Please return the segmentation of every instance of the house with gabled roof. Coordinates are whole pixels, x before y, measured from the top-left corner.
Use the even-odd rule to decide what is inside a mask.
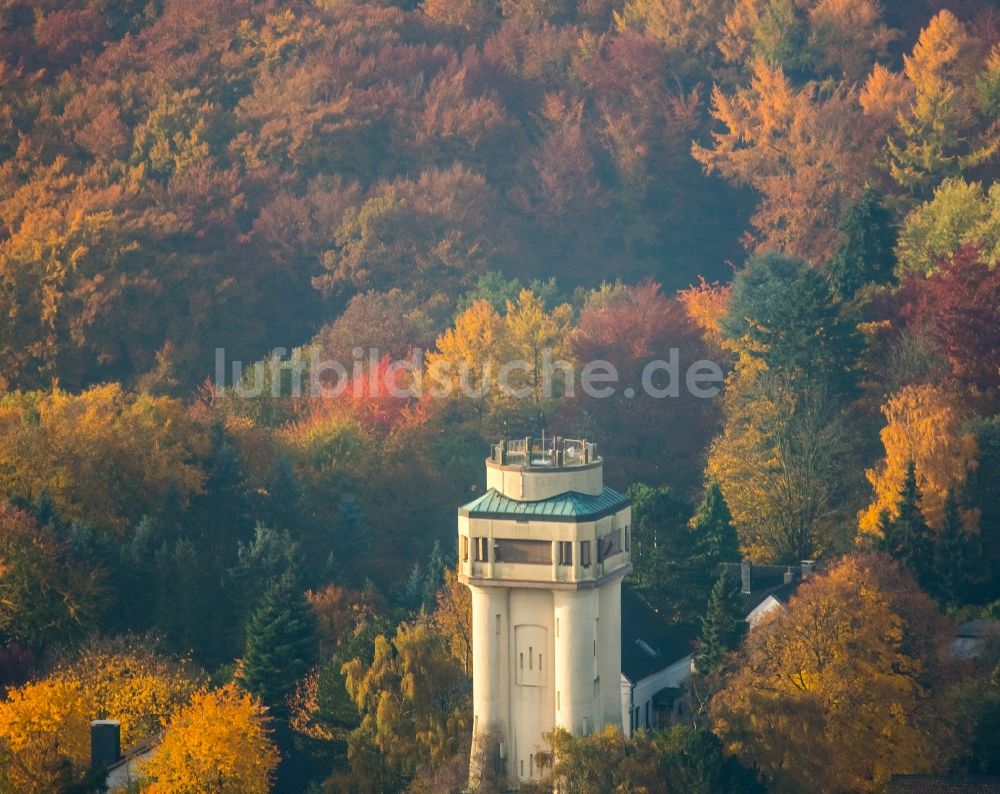
[[[627,737],[640,728],[655,729],[665,727],[684,718],[688,706],[687,685],[692,669],[692,661],[699,632],[698,625],[671,622],[650,607],[626,584],[622,588],[621,677],[623,726]]]

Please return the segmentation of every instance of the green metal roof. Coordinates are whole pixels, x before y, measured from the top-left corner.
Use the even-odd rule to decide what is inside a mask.
[[[626,496],[609,487],[604,487],[602,493],[596,496],[575,492],[568,492],[539,501],[521,501],[505,496],[493,489],[460,508],[460,513],[471,517],[530,518],[540,520],[571,520],[575,521],[594,520],[616,512],[630,504]]]

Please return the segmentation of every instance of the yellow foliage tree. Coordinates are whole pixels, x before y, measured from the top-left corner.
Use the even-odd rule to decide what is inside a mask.
[[[191,420],[182,402],[171,398],[128,394],[117,384],[106,384],[75,395],[57,389],[47,393],[16,393],[0,398],[0,492],[32,501],[43,491],[49,494],[63,520],[76,519],[118,531],[147,514],[154,515],[172,492],[184,500],[201,489],[204,474],[196,459],[208,449],[207,433]]]
[[[173,713],[188,700],[199,684],[200,677],[188,662],[177,662],[156,654],[137,641],[117,640],[102,646],[86,647],[73,662],[57,673],[62,679],[74,682],[84,694],[91,719],[114,719],[121,723],[121,743],[126,748],[146,739],[163,729]]]
[[[437,340],[437,350],[428,354],[426,388],[455,397],[477,397],[464,402],[473,405],[480,419],[490,415],[536,419],[551,410],[561,387],[562,370],[555,367],[557,361],[568,358],[568,340],[573,314],[571,306],[565,303],[549,311],[542,298],[530,290],[522,289],[515,301],[508,301],[505,313],[502,317],[487,300],[477,300],[456,319],[454,328],[446,330]],[[553,367],[550,379],[546,373],[546,356]]]
[[[127,747],[153,736],[162,729],[170,717],[189,697],[197,685],[197,677],[187,664],[175,662],[157,655],[137,641],[119,640],[86,649],[70,662],[61,666],[49,677],[10,691],[0,705],[0,742],[5,750],[8,782],[18,791],[59,791],[56,781],[71,782],[84,774],[89,764],[89,722],[93,719],[112,719],[120,721],[122,745]]]
[[[958,174],[993,157],[1000,148],[1000,141],[992,128],[980,126],[979,110],[980,98],[977,87],[990,68],[983,51],[983,43],[969,34],[964,25],[949,10],[941,10],[922,31],[911,55],[904,57],[904,74],[912,89],[911,99],[897,114],[897,129],[888,140],[890,174],[903,186],[915,190],[926,190],[944,177]]]
[[[169,722],[162,741],[153,756],[141,767],[141,774],[150,780],[144,790],[157,794],[192,794],[197,791],[215,794],[268,794],[274,770],[279,762],[279,753],[268,733],[266,711],[259,701],[231,683],[219,689],[199,691]]]
[[[526,368],[513,370],[507,384],[509,391],[525,393],[532,403],[539,407],[556,396],[556,392],[546,393],[545,355],[550,355],[552,364],[569,356],[569,332],[573,316],[572,306],[563,303],[551,310],[547,309],[541,297],[529,290],[522,288],[515,303],[508,300],[504,324],[504,345],[505,363],[517,360],[527,363]],[[549,383],[554,389],[559,387],[554,380]]]
[[[10,690],[0,705],[0,783],[6,784],[8,790],[29,794],[49,794],[80,781],[87,769],[90,755],[89,724],[92,717],[84,694],[77,682],[57,676]]]
[[[438,766],[465,748],[471,726],[471,704],[469,680],[450,654],[445,639],[427,619],[401,624],[392,639],[380,635],[376,637],[373,662],[367,667],[358,658],[343,666],[347,689],[363,718],[355,734],[370,737],[388,768],[405,780],[421,765]]]
[[[453,658],[460,664],[467,675],[472,675],[472,650],[473,640],[471,626],[471,591],[459,581],[455,571],[450,569],[445,572],[444,584],[436,596],[436,606],[431,618],[438,631],[442,634],[448,644]]]
[[[876,468],[865,472],[875,491],[875,500],[858,516],[861,532],[879,535],[879,516],[886,510],[893,519],[897,516],[899,493],[910,461],[914,462],[918,485],[922,494],[920,508],[930,528],[941,529],[945,519],[945,506],[949,491],[960,492],[970,471],[977,465],[978,451],[975,436],[965,429],[967,417],[959,404],[945,389],[929,384],[909,385],[888,400],[882,409],[888,425],[880,433],[886,457]],[[974,525],[975,515],[965,514],[966,525]]]
[[[502,332],[502,319],[490,303],[485,300],[475,300],[468,309],[456,318],[454,328],[448,329],[437,339],[436,350],[427,355],[428,374],[432,384],[456,394],[463,388],[474,394],[486,393],[493,387],[496,377],[498,350]]]
[[[692,72],[697,74],[717,59],[717,41],[722,20],[731,0],[632,0],[628,0],[620,12],[614,12],[614,19],[619,31],[635,31],[661,42],[664,46],[672,63],[680,66],[682,72]]]
[[[938,660],[952,633],[928,597],[888,557],[847,557],[827,573],[815,576],[803,584],[784,610],[776,610],[751,630],[745,645],[746,662],[710,703],[714,726],[730,750],[771,778],[769,789],[776,792],[879,791],[893,773],[925,773],[941,768],[954,748],[946,706],[932,700],[932,687],[943,673]]]
[[[764,363],[751,355],[739,355],[734,371],[728,376],[724,401],[725,427],[710,446],[705,476],[719,483],[733,517],[743,553],[761,562],[790,562],[844,549],[850,542],[843,529],[851,514],[847,494],[851,488],[844,474],[853,451],[848,442],[850,434],[835,403],[820,393],[799,393],[787,383],[768,372]]]
[[[718,45],[724,56],[731,62],[748,64],[756,57],[765,59],[773,66],[796,67],[843,79],[856,80],[866,73],[875,59],[887,55],[889,45],[899,34],[883,22],[881,5],[875,0],[734,0],[721,28]]]

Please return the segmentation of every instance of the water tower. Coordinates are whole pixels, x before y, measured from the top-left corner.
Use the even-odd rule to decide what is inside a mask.
[[[542,735],[559,725],[575,735],[584,735],[609,723],[622,727],[620,676],[621,658],[621,581],[630,569],[630,508],[627,497],[603,484],[602,461],[593,442],[553,437],[506,440],[494,445],[487,461],[487,492],[458,510],[460,578],[471,590],[473,647],[473,743],[470,784],[492,771],[514,786],[519,781],[542,780],[536,756],[547,748]]]

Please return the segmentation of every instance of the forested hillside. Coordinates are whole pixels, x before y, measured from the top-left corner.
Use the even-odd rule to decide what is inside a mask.
[[[995,658],[957,666],[940,660],[956,620],[1000,616],[1000,9],[990,0],[308,0],[0,0],[0,688],[0,791],[68,791],[87,784],[89,719],[120,717],[127,742],[167,732],[149,779],[158,791],[198,790],[221,764],[240,791],[414,792],[456,790],[465,780],[470,726],[468,593],[454,578],[456,508],[482,492],[486,451],[499,437],[561,432],[598,441],[609,485],[630,489],[635,515],[632,585],[663,616],[691,622],[706,614],[704,696],[693,727],[639,740],[554,738],[554,775],[572,776],[589,757],[645,759],[616,769],[661,791],[805,791],[817,775],[806,759],[834,758],[824,790],[879,790],[893,772],[999,771],[1000,685]],[[789,688],[790,671],[807,668],[790,618],[743,642],[732,630],[717,566],[743,555],[770,565],[816,559],[825,571],[788,615],[827,615],[817,634],[874,649],[858,665],[826,667]],[[674,350],[681,368],[711,359],[726,377],[719,397],[655,396],[639,388],[646,364]],[[576,368],[605,359],[634,390],[597,398],[559,378],[544,389],[543,352]],[[444,372],[457,385],[462,366],[477,375],[484,396],[393,395],[423,373]],[[349,382],[334,397],[294,388],[325,360],[346,364]],[[509,360],[525,360],[517,399],[499,389],[495,373]],[[197,734],[234,750],[193,759],[183,750]],[[865,735],[866,707],[894,718]]]

